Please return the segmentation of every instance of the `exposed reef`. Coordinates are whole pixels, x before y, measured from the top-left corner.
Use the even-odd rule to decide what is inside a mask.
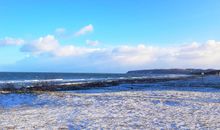
[[[1,87],[0,88],[1,93],[17,93],[41,91],[63,91],[76,90],[87,89],[105,87],[116,86],[122,84],[142,84],[153,83],[170,81],[183,80],[195,78],[197,76],[181,76],[179,77],[170,77],[152,78],[143,78],[125,79],[108,80],[98,81],[85,82],[71,83],[57,84],[53,84],[46,82],[38,83],[28,87],[25,86],[21,87],[23,86],[18,87],[13,84],[6,84]]]

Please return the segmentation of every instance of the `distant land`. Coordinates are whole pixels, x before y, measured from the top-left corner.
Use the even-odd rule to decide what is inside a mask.
[[[145,70],[136,70],[128,71],[127,74],[180,74],[193,75],[191,74],[196,75],[202,75],[200,74],[209,75],[220,75],[220,70],[212,69],[149,69]]]

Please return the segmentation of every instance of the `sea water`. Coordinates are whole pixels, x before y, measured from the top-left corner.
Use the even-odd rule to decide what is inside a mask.
[[[119,73],[115,74],[107,73],[49,73],[23,72],[0,72],[0,87],[3,86],[10,84],[13,84],[17,86],[30,86],[31,84],[42,83],[56,84],[67,83],[73,83],[86,82],[110,80],[125,79],[144,78],[150,78],[155,77],[153,78],[160,77],[175,77],[178,75],[163,75],[137,74],[133,74]]]

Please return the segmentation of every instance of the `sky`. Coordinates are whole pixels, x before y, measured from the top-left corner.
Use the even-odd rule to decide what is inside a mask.
[[[108,0],[45,0],[21,0],[17,1],[13,0],[0,0],[0,71],[33,72],[106,72],[110,73],[125,72],[129,70],[143,69],[172,68],[202,68],[206,69],[211,68],[220,69],[220,0],[158,0]]]

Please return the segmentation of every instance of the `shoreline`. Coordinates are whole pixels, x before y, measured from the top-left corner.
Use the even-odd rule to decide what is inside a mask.
[[[36,94],[22,93],[24,94],[0,94],[0,129],[7,129],[11,128],[16,129],[97,129],[101,128],[106,129],[184,129],[216,129],[220,127],[219,121],[220,119],[220,89],[197,87],[192,88],[187,86],[187,83],[196,84],[201,81],[201,78],[197,79],[193,79],[152,83],[150,84],[133,84],[124,84],[116,86],[93,89],[68,91],[53,91]],[[203,82],[208,83],[208,76]],[[176,87],[175,85],[182,85],[185,87]],[[130,89],[131,85],[135,89]]]
[[[108,85],[106,82],[100,83],[100,87],[91,87],[94,83],[78,86],[80,88],[72,90],[71,86],[69,91],[62,91],[58,90],[54,91],[33,91],[27,91],[22,93],[10,92],[6,94],[0,93],[0,129],[82,129],[97,129],[101,128],[106,129],[186,129],[215,129],[220,128],[219,119],[220,121],[220,89],[211,88],[215,86],[220,88],[220,76],[215,76],[199,77],[195,77],[169,79],[156,79],[122,80],[118,81],[119,85],[112,86],[112,81]],[[107,87],[103,87],[103,84],[107,84]],[[65,86],[61,86],[62,89],[67,87]],[[85,89],[86,86],[91,86],[87,89]]]
[[[164,82],[171,81],[186,80],[200,77],[198,76],[181,76],[179,77],[167,77],[143,78],[125,79],[120,79],[104,80],[98,81],[80,82],[67,83],[59,84],[55,84],[51,85],[50,83],[45,82],[39,83],[31,87],[17,87],[12,84],[6,84],[9,86],[1,87],[0,89],[0,93],[29,93],[53,91],[65,91],[78,90],[82,90],[89,89],[106,87],[117,86],[123,84],[146,84]]]

